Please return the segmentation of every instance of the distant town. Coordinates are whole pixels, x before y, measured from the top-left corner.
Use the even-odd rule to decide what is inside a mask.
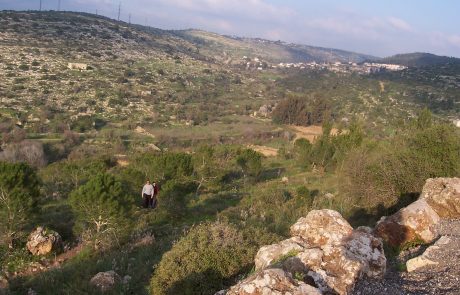
[[[351,73],[368,74],[377,73],[383,71],[401,71],[407,69],[407,67],[402,65],[392,64],[372,63],[368,62],[360,64],[353,62],[344,63],[340,62],[323,63],[311,62],[287,63],[271,64],[258,58],[250,58],[245,55],[242,59],[242,65],[246,67],[246,69],[253,69],[262,70],[279,68],[280,69],[298,69],[302,70],[306,69],[315,70],[328,70],[337,73]]]

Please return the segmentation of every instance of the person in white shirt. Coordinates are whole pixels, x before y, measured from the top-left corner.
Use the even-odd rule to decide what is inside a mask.
[[[146,182],[146,183],[143,187],[142,191],[143,205],[144,208],[148,208],[151,203],[152,198],[154,194],[154,187],[150,184],[150,180],[148,178]]]

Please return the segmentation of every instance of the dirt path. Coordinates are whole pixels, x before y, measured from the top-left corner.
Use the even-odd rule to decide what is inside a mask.
[[[379,81],[380,88],[380,92],[382,93],[385,92],[385,83],[383,81]]]
[[[49,259],[44,259],[38,262],[31,263],[27,268],[19,272],[14,274],[14,276],[8,279],[11,280],[17,277],[22,277],[34,275],[47,271],[51,269],[58,268],[65,262],[71,259],[80,253],[83,248],[83,244],[80,244],[75,247],[58,255],[53,258]]]
[[[289,127],[294,131],[296,135],[296,139],[302,138],[306,139],[312,143],[320,136],[324,133],[321,126],[310,126],[306,127],[302,126],[298,126],[290,125]],[[339,130],[335,128],[334,127],[331,131],[332,136],[333,135],[337,135],[339,132]]]
[[[137,126],[134,131],[139,134],[140,134],[148,136],[152,138],[156,138],[155,135],[149,132],[140,126]]]
[[[262,154],[267,157],[274,157],[278,155],[278,149],[265,146],[251,145],[249,145],[248,148],[252,149]]]

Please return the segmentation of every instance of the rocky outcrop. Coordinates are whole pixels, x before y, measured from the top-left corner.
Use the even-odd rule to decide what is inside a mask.
[[[305,244],[304,240],[298,237],[293,237],[293,238],[280,242],[280,243],[262,247],[258,252],[255,259],[255,264],[256,270],[262,269],[272,264],[273,262],[281,257],[288,255],[295,252],[298,253],[305,249]]]
[[[389,244],[396,247],[399,247],[412,242],[418,242],[431,243],[439,236],[434,227],[444,218],[460,218],[460,178],[436,178],[427,180],[423,188],[421,196],[419,200],[402,209],[395,214],[389,217],[384,217],[380,220],[375,229],[375,233]]]
[[[359,228],[354,230],[339,213],[331,210],[314,210],[291,227],[291,233],[293,237],[273,245],[262,247],[257,254],[255,260],[257,273],[251,277],[232,288],[227,294],[320,294],[324,293],[341,294],[349,294],[357,280],[365,275],[370,277],[379,278],[384,275],[386,267],[386,261],[381,240],[373,236],[371,228]]]
[[[111,290],[118,284],[122,282],[121,278],[115,271],[111,270],[106,272],[101,272],[97,274],[90,280],[90,284],[96,287],[102,292],[106,292]]]
[[[220,294],[233,295],[263,295],[267,294],[274,295],[290,294],[293,295],[321,295],[322,293],[316,288],[301,281],[296,280],[292,278],[292,275],[280,269],[267,269],[257,273],[233,287],[229,291],[220,292]]]
[[[43,228],[44,227],[39,227],[31,233],[28,238],[28,241],[26,245],[28,250],[34,255],[46,255],[52,252],[58,252],[62,251],[63,245],[61,236],[57,232]]]
[[[437,178],[435,179],[428,179],[424,187],[421,195],[421,199],[425,200],[441,218],[460,218],[460,178]]]
[[[435,229],[435,225],[440,221],[440,217],[423,198],[419,200],[402,209],[395,214],[389,217],[383,217],[378,223],[375,229],[375,233],[389,244],[396,247],[404,245],[413,241],[422,241],[426,243],[429,243],[435,240],[438,236]]]
[[[348,223],[338,212],[331,210],[313,210],[306,217],[299,219],[299,221],[290,228],[291,235],[300,237],[306,241],[310,246],[322,247],[326,245],[340,245],[344,239],[352,234],[353,228]]]

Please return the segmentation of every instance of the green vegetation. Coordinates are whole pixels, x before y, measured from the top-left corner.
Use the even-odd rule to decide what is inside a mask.
[[[289,227],[312,209],[336,209],[354,225],[372,225],[383,215],[390,214],[417,198],[427,177],[460,176],[460,131],[449,122],[459,117],[459,67],[453,64],[410,69],[401,72],[360,75],[353,73],[336,73],[321,69],[271,68],[269,62],[288,62],[294,56],[306,56],[313,48],[227,37],[198,31],[170,32],[126,24],[87,14],[60,12],[0,12],[0,20],[7,39],[0,58],[0,94],[3,103],[0,109],[0,216],[5,222],[0,223],[0,275],[8,277],[11,294],[25,294],[30,287],[40,294],[101,294],[88,282],[97,272],[115,270],[121,277],[131,276],[131,283],[118,285],[109,294],[213,294],[251,273],[254,256],[259,247],[289,237]],[[38,225],[58,231],[63,238],[66,251],[59,257],[33,257],[25,248],[27,234]],[[159,185],[158,207],[153,210],[141,208],[141,190],[147,178]],[[262,60],[262,70],[248,70],[240,64],[244,55]],[[331,55],[361,61],[363,56],[329,50]],[[90,70],[71,70],[66,67],[71,62],[86,63]],[[320,60],[332,57],[315,48]],[[58,269],[48,268],[55,260],[61,265]],[[32,272],[37,263],[42,264],[43,270]]]
[[[230,285],[236,281],[238,275],[251,269],[253,257],[258,249],[256,244],[252,244],[236,229],[229,225],[221,223],[203,224],[192,228],[188,234],[177,242],[169,252],[164,255],[156,270],[150,286],[152,294],[212,294]]]
[[[301,126],[320,125],[325,121],[330,119],[331,110],[330,103],[325,99],[314,94],[312,97],[303,98],[299,97],[291,96],[280,102],[273,114],[273,121],[280,124],[298,125]]]
[[[122,185],[112,175],[106,174],[98,174],[90,179],[87,183],[81,186],[71,194],[69,202],[76,215],[76,233],[82,235],[87,239],[94,240],[95,246],[98,247],[108,239],[108,244],[114,240],[118,242],[119,238],[119,234],[125,230],[125,226],[129,225],[126,214],[133,200],[128,199],[122,189]]]
[[[0,217],[2,220],[0,227],[0,234],[10,247],[13,247],[14,241],[22,235],[26,225],[30,224],[32,220],[32,216],[36,213],[38,202],[40,199],[40,182],[34,170],[26,164],[12,164],[0,162]]]

